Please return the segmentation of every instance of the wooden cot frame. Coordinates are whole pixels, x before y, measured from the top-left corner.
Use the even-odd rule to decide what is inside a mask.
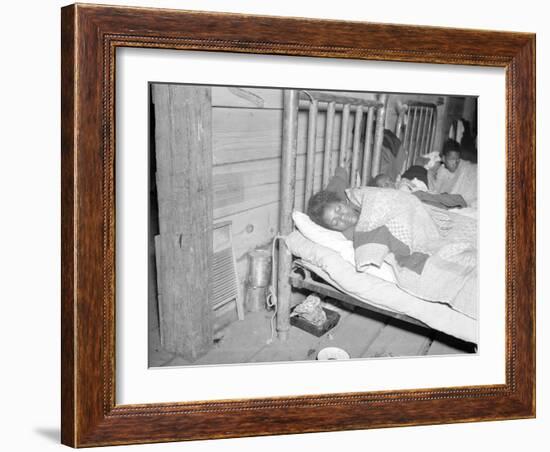
[[[64,444],[80,447],[267,435],[526,418],[534,418],[536,401],[535,293],[536,242],[535,229],[535,34],[262,16],[76,4],[62,8],[61,32],[62,118],[61,149],[61,263],[61,439]],[[506,149],[501,151],[506,157],[506,266],[504,382],[479,385],[284,396],[246,397],[228,400],[170,401],[163,403],[127,404],[117,403],[116,310],[115,98],[117,49],[125,47],[315,57],[363,60],[498,67],[505,71]]]
[[[284,237],[293,231],[292,213],[295,205],[296,171],[298,129],[298,112],[305,109],[308,113],[306,160],[306,168],[304,184],[304,207],[314,191],[316,156],[322,153],[322,187],[325,187],[337,166],[350,168],[350,187],[356,187],[359,174],[363,185],[380,172],[382,147],[387,107],[388,94],[380,93],[377,100],[367,100],[347,95],[308,90],[286,89],[283,93],[283,129],[279,231]],[[290,327],[291,287],[313,291],[368,310],[430,330],[428,326],[412,317],[376,307],[365,302],[354,298],[334,288],[329,283],[322,283],[311,278],[311,272],[302,267],[300,272],[295,271],[296,265],[290,252],[283,241],[279,241],[277,277],[277,303],[276,322],[278,338],[283,341],[287,340]],[[406,168],[410,167],[416,157],[430,148],[435,136],[437,109],[434,103],[410,102],[401,108],[396,123],[396,133],[406,148]],[[323,152],[317,151],[317,124],[320,110],[326,110]],[[333,160],[334,149],[333,144],[335,134],[334,125],[336,111],[342,111],[338,152],[338,166]],[[352,112],[354,113],[352,146],[348,149],[349,132]],[[413,127],[406,127],[404,137],[399,133],[405,120]],[[363,147],[360,139],[364,127],[365,135]],[[366,123],[361,122],[366,114]],[[412,109],[413,118],[409,118]],[[298,273],[304,273],[303,279]]]

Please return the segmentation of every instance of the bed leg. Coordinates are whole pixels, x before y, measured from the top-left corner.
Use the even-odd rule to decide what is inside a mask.
[[[279,230],[281,235],[286,235],[292,232],[292,211],[294,206],[295,194],[297,142],[298,110],[299,96],[297,90],[284,90],[284,109],[281,178],[280,203],[280,221]],[[290,276],[292,261],[292,256],[283,240],[279,240],[279,255],[277,290],[277,309],[276,326],[278,337],[282,342],[287,340],[290,327]]]
[[[277,311],[276,324],[278,338],[282,341],[287,340],[290,327],[290,301],[291,296],[290,273],[292,262],[292,256],[283,240],[279,240],[278,288]]]

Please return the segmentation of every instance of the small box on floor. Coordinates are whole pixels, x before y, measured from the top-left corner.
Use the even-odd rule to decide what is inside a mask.
[[[340,314],[330,309],[322,308],[326,315],[326,319],[324,323],[317,325],[300,316],[291,316],[290,320],[290,324],[317,337],[319,337],[323,335],[335,327],[338,323],[340,318]]]

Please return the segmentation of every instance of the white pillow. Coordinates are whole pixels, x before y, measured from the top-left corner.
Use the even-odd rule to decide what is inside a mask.
[[[308,215],[298,211],[294,211],[292,214],[293,221],[297,228],[305,237],[313,242],[337,252],[341,257],[350,263],[355,267],[355,261],[354,250],[352,241],[348,240],[341,232],[327,229],[313,222]]]

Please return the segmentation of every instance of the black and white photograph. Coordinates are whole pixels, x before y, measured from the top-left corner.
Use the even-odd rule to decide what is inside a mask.
[[[149,367],[160,367],[428,356],[476,353],[478,348],[478,238],[477,97],[426,93],[370,92],[159,83],[149,83],[149,242],[148,287]]]

